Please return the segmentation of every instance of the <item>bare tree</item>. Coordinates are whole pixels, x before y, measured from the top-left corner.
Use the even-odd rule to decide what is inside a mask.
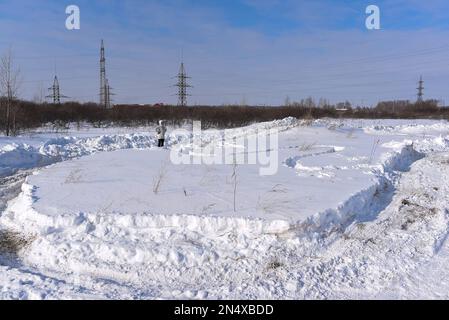
[[[37,92],[34,94],[33,101],[34,102],[38,104],[40,104],[44,103],[45,95],[46,95],[43,83],[41,82],[40,81],[37,88]]]
[[[20,70],[14,66],[14,62],[12,50],[10,48],[0,59],[0,89],[1,95],[6,101],[6,134],[8,137],[11,133],[11,125],[15,126],[15,116],[16,110],[13,110],[14,101],[17,97],[20,86]],[[14,119],[14,121],[10,120]]]
[[[324,108],[329,106],[331,105],[329,101],[328,100],[324,98],[320,98],[318,103],[318,107],[320,108]]]

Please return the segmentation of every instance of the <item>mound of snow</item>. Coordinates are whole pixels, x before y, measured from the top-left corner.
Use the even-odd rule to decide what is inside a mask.
[[[395,135],[414,135],[445,134],[449,134],[449,123],[446,121],[441,121],[441,122],[430,124],[408,124],[392,126],[386,125],[377,125],[365,127],[364,131],[369,134]]]
[[[49,164],[53,162],[50,156],[40,152],[34,148],[28,145],[24,144],[11,144],[4,147],[0,149],[0,177],[6,176],[12,174],[18,169],[27,169],[40,166],[44,166]]]
[[[5,176],[13,174],[18,170],[35,168],[45,166],[54,163],[99,152],[120,150],[125,149],[142,149],[151,148],[157,145],[153,136],[141,134],[127,134],[125,135],[105,135],[98,137],[81,139],[73,137],[68,137],[52,139],[48,141],[39,147],[34,147],[24,144],[15,144],[4,146],[0,151],[0,176]],[[179,142],[171,137],[167,141],[168,145]]]

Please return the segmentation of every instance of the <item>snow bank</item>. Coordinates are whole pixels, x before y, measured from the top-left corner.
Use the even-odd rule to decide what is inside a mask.
[[[330,209],[310,217],[307,221],[299,223],[294,229],[302,232],[306,231],[305,235],[312,237],[320,237],[336,231],[342,231],[347,226],[356,220],[374,219],[388,204],[394,192],[394,185],[401,172],[407,172],[413,163],[425,157],[426,154],[437,152],[447,152],[449,149],[449,139],[441,136],[434,138],[429,138],[415,141],[411,140],[397,141],[392,141],[381,145],[394,151],[382,154],[380,164],[374,166],[370,166],[375,176],[371,186],[351,196],[336,209]]]
[[[393,125],[377,125],[365,127],[364,131],[369,134],[394,135],[415,135],[440,134],[449,134],[449,123],[446,121],[441,121],[441,122],[430,124],[415,124]]]
[[[391,141],[381,145],[388,150],[376,164],[358,163],[366,170],[371,170],[369,186],[351,195],[337,207],[318,212],[304,221],[269,220],[238,217],[223,217],[183,215],[157,215],[145,212],[127,213],[103,210],[91,213],[81,212],[74,214],[51,214],[36,211],[33,206],[36,201],[36,187],[26,181],[19,196],[10,202],[7,211],[0,217],[0,223],[9,228],[39,235],[24,256],[25,263],[46,270],[55,270],[66,275],[84,275],[146,289],[149,283],[159,290],[162,284],[164,292],[145,293],[160,297],[178,297],[169,288],[190,287],[208,288],[211,280],[218,283],[217,287],[226,288],[234,271],[243,277],[228,286],[238,287],[242,279],[249,281],[258,267],[265,275],[271,258],[283,258],[292,252],[303,252],[303,243],[297,239],[305,238],[320,241],[342,231],[353,222],[372,220],[390,203],[397,177],[413,163],[429,152],[449,150],[449,139],[440,137],[417,140]],[[4,147],[0,153],[1,174],[6,174],[12,170],[35,167],[99,152],[134,148],[141,149],[154,147],[154,137],[142,134],[108,135],[92,138],[80,139],[71,137],[54,139],[37,148],[19,144]],[[289,156],[284,163],[290,168],[313,173],[325,170],[332,171],[330,166],[310,165],[301,162],[312,157],[327,155],[338,159],[347,148],[340,146],[314,146],[323,150],[302,155]],[[295,118],[289,118],[275,122],[253,125],[235,133],[250,134],[262,129],[277,128],[281,130],[287,130],[300,124]],[[186,141],[188,136],[170,136],[169,145]],[[204,292],[189,293],[181,297],[204,298]],[[351,143],[351,139],[342,134],[336,144]],[[280,245],[293,246],[292,251],[277,251]],[[336,184],[335,189],[344,194],[342,186]],[[354,156],[350,153],[340,157]]]
[[[28,145],[24,144],[12,144],[2,147],[0,150],[0,177],[4,177],[13,173],[19,169],[27,169],[47,165],[53,163],[52,158],[44,154],[39,153],[39,151],[32,147]]]
[[[309,234],[341,228],[362,215],[370,216],[376,213],[379,209],[377,196],[391,190],[397,172],[406,171],[413,162],[423,157],[424,153],[449,150],[449,140],[440,136],[432,139],[395,141],[385,143],[381,146],[393,150],[383,155],[379,165],[365,165],[365,169],[371,170],[374,174],[372,183],[366,188],[348,196],[348,200],[336,207],[316,214],[305,221],[299,221],[299,225],[295,225],[296,221],[288,221],[281,219],[270,221],[259,219],[215,217],[180,215],[173,216],[144,214],[124,215],[120,213],[113,213],[123,221],[129,221],[128,228],[162,228],[171,227],[209,234],[218,233],[236,229],[242,234],[280,234],[292,229],[305,230]],[[71,137],[53,139],[38,148],[22,145],[7,146],[2,149],[0,159],[3,174],[19,168],[30,168],[104,151],[111,151],[123,149],[140,149],[151,148],[155,146],[154,136],[141,134],[128,134],[124,135],[106,135],[98,137],[82,139]],[[25,182],[22,187],[22,193],[11,203],[1,222],[15,228],[19,226],[27,229],[26,231],[46,235],[58,230],[76,227],[78,223],[72,215],[49,215],[37,212],[33,208],[35,187]],[[295,168],[298,172],[311,173],[319,178],[330,178],[334,176],[332,166],[305,166],[300,160],[305,157],[343,152],[346,147],[319,145],[320,152],[307,152],[303,155],[287,158],[285,163],[288,167]],[[282,120],[257,124],[241,129],[241,134],[248,134],[263,129],[277,128],[282,131],[297,126],[301,123],[293,117]],[[169,136],[169,145],[186,141],[186,136]],[[119,220],[102,218],[95,226],[102,228],[97,224],[104,220],[105,225]],[[16,216],[17,211],[22,214]]]
[[[20,196],[13,201],[1,219],[2,224],[13,229],[21,228],[27,233],[40,233],[26,254],[26,262],[39,268],[46,268],[80,276],[87,275],[103,279],[108,279],[137,286],[158,285],[162,280],[168,288],[166,279],[180,279],[191,286],[208,288],[209,283],[202,283],[203,277],[210,278],[215,270],[225,270],[231,266],[242,274],[255,272],[253,258],[267,264],[275,253],[281,237],[285,241],[284,246],[297,246],[297,250],[307,250],[316,243],[330,241],[355,220],[371,219],[390,203],[389,198],[393,193],[394,177],[424,155],[412,145],[406,145],[386,155],[383,163],[372,168],[377,172],[371,186],[353,195],[336,209],[330,209],[314,215],[305,221],[295,224],[283,220],[267,221],[260,219],[179,215],[156,215],[148,213],[124,214],[120,212],[102,212],[61,215],[48,215],[33,210],[35,187],[25,183]],[[172,292],[160,292],[156,296],[173,296]],[[197,292],[189,298],[201,298],[202,294]],[[214,276],[214,281],[220,283],[220,279]],[[303,242],[304,238],[312,242]]]
[[[58,158],[65,160],[76,157],[88,155],[98,152],[107,151],[112,151],[124,149],[141,149],[154,147],[155,143],[155,139],[153,136],[140,134],[129,134],[125,135],[104,135],[99,137],[83,139],[77,139],[72,137],[53,139],[49,141],[39,148],[39,153],[47,155],[54,158]]]
[[[439,137],[434,139],[427,139],[416,144],[412,143],[408,145],[407,141],[399,143],[389,143],[390,147],[393,147],[396,151],[383,154],[380,165],[371,166],[371,169],[375,175],[372,185],[352,195],[343,203],[337,208],[332,208],[314,215],[305,221],[298,224],[293,228],[301,235],[317,239],[318,240],[335,232],[340,232],[356,220],[374,219],[388,204],[394,192],[394,186],[397,179],[401,172],[408,171],[411,165],[415,162],[425,157],[424,151],[429,151],[429,146],[440,145],[442,149],[449,150],[449,140],[445,139],[444,144]]]
[[[33,147],[23,144],[7,145],[0,150],[0,174],[5,175],[11,174],[20,169],[27,169],[40,167],[67,160],[100,152],[128,149],[146,149],[155,147],[155,137],[147,134],[126,134],[122,135],[105,135],[80,139],[75,137],[66,137],[50,139],[41,146]],[[267,221],[260,219],[229,218],[223,217],[211,217],[207,218],[183,215],[168,216],[147,214],[123,215],[123,213],[114,213],[115,217],[111,218],[104,217],[96,219],[95,227],[102,228],[101,223],[104,223],[104,229],[107,225],[125,221],[129,222],[128,228],[161,228],[170,227],[208,234],[215,234],[239,229],[241,233],[250,234],[281,233],[289,229],[289,223],[281,220]],[[22,191],[17,198],[13,200],[1,218],[3,224],[14,229],[21,228],[26,232],[46,235],[79,226],[79,218],[69,214],[49,214],[38,212],[33,208],[33,204],[36,200],[34,193],[36,187],[28,183],[28,178],[22,186]],[[290,118],[252,125],[232,131],[237,135],[249,135],[262,130],[276,129],[283,131],[297,126],[300,122],[295,118]],[[183,135],[170,135],[167,140],[169,146],[180,143],[185,143],[191,137]],[[207,134],[207,138],[215,134]],[[97,215],[102,216],[100,211]],[[81,217],[86,214],[80,213]]]
[[[13,174],[18,170],[35,168],[44,166],[78,157],[89,155],[97,152],[110,151],[133,148],[138,149],[151,148],[156,145],[154,136],[142,134],[127,134],[125,135],[107,135],[91,138],[85,138],[81,139],[73,137],[68,137],[52,139],[48,141],[39,147],[33,147],[26,144],[13,144],[4,146],[0,150],[0,176],[5,176]],[[168,145],[179,142],[171,137],[168,140]]]
[[[70,137],[66,137],[50,139],[41,146],[35,147],[22,143],[15,143],[6,145],[0,148],[0,177],[8,176],[19,170],[26,169],[30,169],[44,166],[78,157],[89,155],[97,152],[112,151],[126,149],[145,149],[154,147],[157,145],[155,136],[148,134],[137,134],[109,135],[103,135],[96,137],[82,138]],[[254,134],[261,130],[268,130],[276,128],[280,131],[284,131],[296,126],[300,123],[296,118],[290,117],[285,119],[251,125],[247,127],[236,129],[231,132],[234,136]],[[192,135],[179,135],[169,135],[166,142],[168,147],[174,144],[184,143],[189,141]],[[218,138],[212,134],[207,135],[213,142]]]
[[[54,215],[36,211],[33,206],[37,198],[33,195],[36,187],[25,182],[22,186],[22,191],[18,197],[11,202],[8,208],[1,217],[1,223],[12,229],[19,229],[27,233],[36,233],[43,236],[73,228],[79,229],[79,225],[85,225],[83,232],[89,232],[89,220],[94,228],[105,230],[113,225],[123,230],[172,228],[182,230],[187,230],[204,234],[218,234],[227,233],[237,229],[239,233],[249,235],[272,234],[286,232],[291,225],[286,221],[278,220],[267,221],[262,219],[252,219],[233,217],[211,217],[187,215],[165,215],[146,213],[124,214],[120,212],[107,213],[103,212],[87,213],[81,212],[77,215],[69,214],[62,214]]]
[[[48,214],[34,210],[33,204],[36,200],[34,193],[36,187],[25,182],[22,187],[22,191],[18,197],[12,201],[1,219],[1,223],[14,229],[23,228],[25,232],[47,235],[73,228],[79,229],[82,222],[90,221],[94,229],[106,229],[112,225],[118,226],[124,230],[156,228],[173,228],[178,230],[187,230],[204,234],[220,234],[235,231],[239,234],[255,236],[266,234],[280,234],[293,230],[300,230],[309,236],[313,236],[336,229],[342,228],[356,219],[365,216],[375,215],[384,204],[379,196],[394,190],[393,185],[399,172],[407,171],[412,163],[424,157],[424,152],[437,149],[449,149],[449,140],[440,137],[433,139],[427,139],[417,143],[397,142],[386,144],[395,151],[384,154],[380,164],[367,166],[374,173],[371,184],[367,188],[349,196],[347,200],[339,206],[314,215],[305,221],[294,222],[281,219],[272,220],[231,217],[216,217],[185,215],[156,215],[149,213],[124,214],[120,212],[109,214],[98,212],[90,214],[80,213],[76,217],[72,214]],[[84,143],[80,149],[75,148],[76,143],[66,143],[70,148],[65,148],[63,143],[49,144],[53,150],[56,144],[62,150],[56,150],[54,154],[67,156],[92,152],[98,149],[102,150],[145,145],[145,140],[131,144],[132,139],[114,139],[101,137],[93,140],[91,150]],[[328,167],[305,167],[296,159],[294,165],[297,170],[320,172]],[[90,232],[87,224],[82,232]],[[106,147],[100,148],[103,143]],[[49,147],[45,145],[42,149]]]

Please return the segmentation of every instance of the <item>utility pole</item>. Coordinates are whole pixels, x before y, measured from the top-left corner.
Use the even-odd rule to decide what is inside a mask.
[[[105,41],[101,40],[100,59],[100,104],[103,108],[108,109],[112,107],[110,97],[111,93],[107,78],[106,77],[106,64],[105,53],[104,42]]]
[[[417,97],[418,97],[417,102],[423,102],[424,90],[424,82],[422,77],[421,75],[419,83],[419,87],[417,88],[418,92]]]
[[[51,94],[45,97],[47,98],[51,98],[53,102],[53,104],[60,104],[62,98],[67,98],[69,97],[60,94],[60,88],[58,79],[56,75],[55,74],[53,85],[52,87],[48,88],[49,91],[50,89]]]
[[[187,83],[187,79],[191,78],[187,76],[183,62],[181,62],[181,64],[179,72],[177,77],[178,81],[174,86],[178,87],[178,94],[177,92],[178,100],[178,106],[184,107],[187,106],[187,96],[190,96],[187,92],[187,88],[191,88],[192,86]]]

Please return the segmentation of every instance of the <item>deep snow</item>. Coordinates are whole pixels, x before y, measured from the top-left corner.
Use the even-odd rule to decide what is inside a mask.
[[[443,121],[415,121],[319,120],[308,126],[294,118],[249,126],[237,131],[238,135],[253,135],[257,128],[277,128],[281,131],[279,149],[280,166],[277,175],[260,177],[257,166],[238,165],[237,210],[233,211],[232,165],[174,165],[170,163],[167,150],[156,150],[151,132],[98,135],[82,133],[77,137],[52,137],[46,142],[43,133],[32,143],[24,137],[3,143],[0,159],[3,204],[9,203],[0,218],[1,229],[17,232],[30,242],[13,255],[3,254],[0,270],[0,293],[3,298],[272,298],[362,298],[449,297],[444,287],[433,290],[438,274],[433,268],[442,268],[449,255],[445,241],[447,232],[447,183],[449,151],[449,124]],[[187,136],[169,136],[168,145],[188,145]],[[154,192],[154,182],[162,170],[164,174],[159,192]],[[213,142],[216,132],[203,132],[204,141]]]

